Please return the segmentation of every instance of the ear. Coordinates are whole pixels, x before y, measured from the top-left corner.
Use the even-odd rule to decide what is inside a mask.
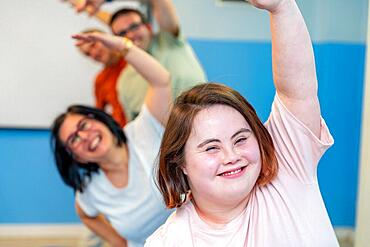
[[[181,166],[181,168],[184,174],[187,175],[188,175],[187,170],[185,165]]]
[[[149,31],[151,34],[153,32],[152,27],[153,26],[149,23],[146,23],[145,25],[146,27]]]

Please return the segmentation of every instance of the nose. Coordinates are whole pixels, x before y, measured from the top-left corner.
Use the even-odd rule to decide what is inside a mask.
[[[229,147],[231,148],[225,148],[224,151],[224,164],[227,165],[231,165],[237,163],[239,160],[240,162],[240,155],[237,149],[233,147]]]
[[[133,40],[133,39],[135,36],[135,31],[131,30],[128,30],[125,36],[127,38],[131,40]]]
[[[78,131],[77,135],[78,133],[78,135],[81,139],[82,140],[84,141],[88,139],[88,135],[87,131],[79,130],[81,131]]]
[[[98,56],[98,50],[96,49],[91,49],[89,53],[90,56],[94,59],[96,59]]]

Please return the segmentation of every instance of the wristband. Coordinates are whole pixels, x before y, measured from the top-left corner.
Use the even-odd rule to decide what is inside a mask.
[[[122,40],[123,45],[124,43],[124,47],[120,52],[123,57],[125,57],[133,45],[133,43],[130,39],[123,37]]]

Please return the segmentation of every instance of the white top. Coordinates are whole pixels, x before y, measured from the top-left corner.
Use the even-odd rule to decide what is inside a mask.
[[[317,179],[317,165],[322,155],[333,143],[333,139],[323,119],[321,121],[321,138],[319,139],[301,122],[292,115],[276,95],[270,116],[265,125],[273,139],[279,166],[278,175],[272,182],[262,187],[256,186],[251,192],[251,196],[245,209],[240,215],[224,226],[216,228],[205,223],[198,215],[192,203],[188,202],[170,216],[166,223],[162,226],[147,240],[146,247],[158,246],[187,247],[211,246],[216,247],[234,246],[263,247],[282,247],[291,246],[324,247],[339,246],[323,202]]]
[[[128,141],[129,162],[128,167],[129,173],[127,187],[121,189],[114,187],[102,171],[92,175],[92,179],[83,193],[76,192],[76,199],[82,210],[89,216],[95,216],[100,213],[104,214],[116,231],[128,241],[130,247],[136,247],[143,246],[145,239],[157,229],[160,225],[164,223],[171,211],[166,209],[160,194],[154,183],[154,179],[152,175],[153,166],[158,154],[163,131],[163,127],[150,113],[144,103],[140,114],[136,119],[125,126],[124,131]]]

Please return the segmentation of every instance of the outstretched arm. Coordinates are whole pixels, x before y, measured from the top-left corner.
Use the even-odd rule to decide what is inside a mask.
[[[273,72],[274,81],[277,93],[285,106],[317,136],[319,137],[320,133],[320,108],[317,93],[318,88],[313,50],[310,37],[305,23],[295,0],[248,0],[254,5],[259,8],[265,9],[270,12],[270,20],[272,36],[272,50]]]
[[[171,102],[171,95],[170,74],[161,64],[150,55],[141,49],[132,44],[130,40],[118,36],[114,36],[107,34],[94,32],[96,33],[79,34],[72,36],[72,37],[80,41],[75,45],[83,45],[90,42],[101,41],[106,46],[111,49],[121,52],[126,61],[133,66],[140,75],[149,82],[147,93],[145,97],[145,102],[149,110],[155,118],[156,117],[163,125],[166,123]]]
[[[176,37],[179,33],[179,22],[174,5],[173,6],[172,0],[150,0],[153,7],[153,13],[161,29],[171,33]],[[74,5],[76,10],[79,12],[83,11],[87,11],[90,15],[96,15],[101,21],[100,15],[101,17],[100,9],[101,5],[107,1],[105,0],[64,0],[69,2]],[[103,22],[107,19],[105,14],[103,16]],[[139,0],[145,2],[149,0]]]

